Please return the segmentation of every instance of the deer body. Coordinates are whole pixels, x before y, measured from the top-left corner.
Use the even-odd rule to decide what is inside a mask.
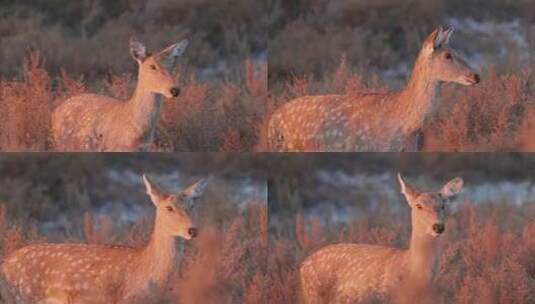
[[[299,117],[287,119],[287,109],[283,106],[278,113],[274,114],[269,130],[270,143],[273,149],[279,151],[411,151],[416,150],[415,144],[410,144],[413,140],[413,135],[421,128],[425,114],[429,109],[430,100],[423,96],[419,101],[412,99],[404,99],[402,94],[371,94],[361,96],[360,102],[352,102],[344,95],[332,95],[313,97],[309,96],[301,98],[285,105]],[[359,117],[369,117],[369,120],[363,120]],[[302,125],[304,132],[296,131],[301,129]]]
[[[117,101],[112,98],[91,94],[85,94],[71,98],[63,107],[57,109],[53,115],[56,149],[61,150],[104,151],[134,151],[139,150],[144,151],[148,150],[153,141],[156,124],[159,114],[161,103],[157,96],[147,96],[141,100]],[[145,111],[137,108],[142,106]],[[119,120],[122,125],[116,125]]]
[[[448,197],[454,196],[461,190],[462,180],[457,178],[447,183],[439,193],[419,193],[400,178],[402,189],[412,210],[412,230],[410,242],[408,249],[404,249],[364,244],[339,244],[327,246],[314,253],[305,259],[300,268],[301,294],[304,303],[360,303],[372,300],[388,301],[398,293],[407,291],[402,288],[411,288],[418,292],[428,289],[433,277],[437,254],[437,238],[444,230],[444,205]]]
[[[0,266],[0,272],[4,281],[1,298],[12,300],[8,303],[79,303],[87,304],[122,303],[141,303],[148,296],[156,292],[161,292],[176,263],[177,255],[175,237],[180,236],[188,240],[196,236],[197,231],[185,210],[184,204],[189,204],[199,196],[205,186],[205,182],[200,182],[186,189],[180,197],[162,194],[148,179],[144,177],[148,192],[157,208],[153,232],[147,245],[141,248],[134,248],[123,246],[74,244],[40,244],[24,247],[7,256]]]
[[[416,137],[423,125],[424,121],[434,106],[436,92],[441,81],[456,82],[465,85],[471,85],[479,82],[479,78],[460,57],[456,56],[448,46],[451,30],[436,29],[426,40],[417,58],[410,80],[404,89],[395,93],[369,93],[341,95],[307,96],[288,102],[275,111],[268,123],[268,141],[269,149],[275,151],[418,151],[418,141]]]
[[[147,54],[143,45],[139,41],[131,40],[130,44],[132,56],[139,64],[139,77],[137,86],[131,100],[123,101],[109,97],[93,94],[84,94],[70,98],[52,112],[52,138],[55,149],[61,151],[148,151],[153,141],[156,126],[160,113],[162,95],[168,98],[177,97],[180,91],[176,86],[174,80],[165,68],[174,65],[175,58],[182,54],[187,45],[187,40],[170,46],[158,54],[153,56]],[[163,67],[159,62],[162,58],[167,60]]]

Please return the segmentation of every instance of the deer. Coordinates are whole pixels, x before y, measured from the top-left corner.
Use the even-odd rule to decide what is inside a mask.
[[[411,221],[412,229],[409,246],[405,249],[366,244],[359,244],[343,243],[325,246],[305,258],[301,264],[299,270],[301,289],[301,298],[304,303],[361,303],[371,299],[380,300],[381,303],[390,300],[397,295],[400,291],[413,292],[420,295],[430,288],[436,271],[438,252],[438,239],[446,231],[445,223],[447,208],[452,199],[462,190],[463,182],[462,178],[456,177],[444,185],[439,192],[421,192],[407,182],[398,173],[398,179],[401,186],[401,191],[411,209]],[[408,303],[414,303],[415,298],[408,299]],[[410,290],[399,290],[405,288]]]
[[[153,231],[147,244],[140,248],[115,245],[77,244],[71,243],[48,243],[28,245],[17,250],[5,257],[0,266],[0,275],[3,279],[2,290],[2,298],[9,303],[47,303],[66,304],[115,303],[119,304],[134,303],[145,303],[147,295],[162,292],[178,258],[174,239],[179,238],[188,241],[198,236],[199,231],[190,215],[195,202],[201,195],[208,181],[203,179],[188,187],[178,194],[165,193],[145,175],[142,176],[146,191],[156,209]]]
[[[180,96],[180,89],[169,71],[175,64],[178,57],[183,54],[189,43],[187,39],[171,45],[153,55],[146,51],[145,45],[133,36],[129,42],[131,56],[138,64],[138,81],[133,94],[129,100],[120,100],[106,96],[94,94],[83,94],[71,97],[54,109],[51,118],[51,135],[53,148],[58,151],[149,151],[153,144],[156,126],[159,118],[162,104],[162,96],[169,100]]]
[[[474,85],[480,82],[480,76],[448,45],[454,29],[438,27],[426,38],[416,59],[411,76],[404,88],[396,92],[362,92],[339,95],[304,96],[287,102],[274,111],[267,121],[267,148],[272,151],[333,151],[384,152],[419,151],[422,127],[426,119],[436,106],[436,94],[441,82],[457,83],[466,86]]]

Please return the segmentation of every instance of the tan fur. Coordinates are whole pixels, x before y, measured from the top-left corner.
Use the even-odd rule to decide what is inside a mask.
[[[417,58],[410,80],[404,89],[395,93],[365,93],[354,95],[338,95],[306,96],[290,101],[275,111],[268,124],[268,148],[273,151],[418,151],[418,141],[415,137],[423,125],[425,118],[433,107],[435,96],[439,82],[454,82],[466,85],[471,85],[479,82],[479,76],[447,45],[452,31],[439,28],[428,36]]]
[[[437,254],[436,249],[439,234],[432,225],[439,224],[444,224],[446,213],[444,208],[448,198],[454,196],[462,189],[462,179],[456,178],[444,186],[439,193],[421,193],[408,184],[399,176],[403,194],[412,210],[411,214],[412,230],[410,243],[408,249],[404,249],[362,244],[339,244],[327,246],[314,253],[305,259],[300,268],[301,292],[303,303],[359,303],[372,299],[383,301],[390,300],[401,288],[410,286],[414,288],[427,288],[432,281],[435,262]]]
[[[94,304],[111,303],[143,303],[143,299],[151,293],[160,292],[177,261],[175,241],[176,236],[189,240],[193,236],[190,229],[194,227],[187,210],[191,208],[192,201],[200,195],[206,183],[202,181],[189,187],[179,195],[166,195],[144,176],[147,191],[156,208],[156,214],[153,232],[149,243],[141,248],[132,248],[124,246],[93,245],[81,244],[40,244],[27,246],[15,251],[6,257],[0,266],[0,273],[4,283],[1,290],[3,299],[10,299],[9,303],[61,303]]]
[[[156,55],[151,56],[146,53],[143,45],[135,40],[131,42],[131,50],[135,59],[139,64],[137,87],[130,100],[125,101],[94,94],[84,94],[72,97],[56,108],[52,114],[52,139],[55,151],[146,151],[150,149],[153,141],[156,124],[160,115],[161,101],[161,95],[170,98],[174,97],[170,90],[178,90],[175,80],[166,69],[174,65],[174,58],[180,55],[187,45],[186,40],[168,47]],[[135,49],[140,53],[134,53]]]

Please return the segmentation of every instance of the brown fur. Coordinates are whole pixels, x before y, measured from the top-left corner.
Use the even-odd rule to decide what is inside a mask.
[[[411,208],[412,228],[411,240],[408,249],[404,249],[363,244],[341,244],[331,245],[320,249],[305,259],[300,268],[301,291],[303,303],[309,304],[316,303],[360,303],[374,299],[383,302],[389,300],[400,291],[402,296],[407,293],[399,288],[411,288],[418,289],[416,293],[420,294],[431,285],[434,274],[437,238],[443,231],[437,232],[433,225],[444,223],[446,198],[454,196],[462,189],[462,179],[456,178],[444,186],[439,193],[421,193],[398,177],[401,185],[401,190]],[[330,291],[327,298],[319,293],[327,287]]]
[[[455,82],[465,85],[471,85],[479,81],[479,76],[472,71],[464,61],[449,48],[448,41],[452,30],[443,30],[439,28],[429,35],[424,43],[416,61],[410,80],[404,89],[397,93],[344,95],[305,96],[289,102],[282,106],[273,114],[268,126],[268,141],[271,151],[418,151],[418,141],[415,136],[422,127],[425,119],[434,105],[436,91],[440,81]]]
[[[144,176],[147,191],[156,208],[156,216],[153,232],[149,243],[141,248],[133,248],[122,246],[90,245],[84,244],[42,244],[26,246],[12,253],[4,259],[0,267],[0,273],[4,281],[2,285],[2,298],[18,304],[33,303],[55,303],[59,304],[80,303],[90,304],[111,303],[144,303],[143,299],[153,293],[161,291],[176,263],[178,254],[175,244],[175,236],[190,240],[193,236],[190,231],[193,226],[192,220],[186,210],[190,209],[192,201],[200,195],[206,184],[203,180],[191,186],[178,195],[170,195],[163,193]],[[170,212],[167,208],[174,208]]]
[[[150,149],[153,141],[156,126],[160,113],[162,95],[168,98],[174,97],[171,90],[178,90],[175,81],[166,68],[173,64],[174,60],[170,63],[161,65],[160,61],[168,60],[178,56],[178,48],[182,47],[181,52],[186,46],[188,41],[173,45],[156,55],[148,56],[143,45],[136,41],[131,42],[131,51],[134,58],[139,63],[138,84],[133,95],[130,100],[126,101],[117,100],[113,98],[94,94],[85,94],[72,97],[56,108],[52,114],[52,139],[55,150],[62,151],[146,151]],[[169,50],[173,53],[168,55]]]

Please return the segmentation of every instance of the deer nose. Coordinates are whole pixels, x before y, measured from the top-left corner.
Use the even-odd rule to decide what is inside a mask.
[[[432,226],[434,232],[437,232],[435,233],[440,234],[444,232],[445,228],[444,224],[440,224],[436,223]]]
[[[188,230],[188,234],[193,238],[195,238],[198,234],[198,229],[196,228],[189,228]]]
[[[480,75],[476,73],[473,75],[473,79],[474,78],[476,84],[480,82]]]
[[[170,89],[170,92],[173,97],[176,97],[180,95],[180,89],[175,87],[174,87]]]

